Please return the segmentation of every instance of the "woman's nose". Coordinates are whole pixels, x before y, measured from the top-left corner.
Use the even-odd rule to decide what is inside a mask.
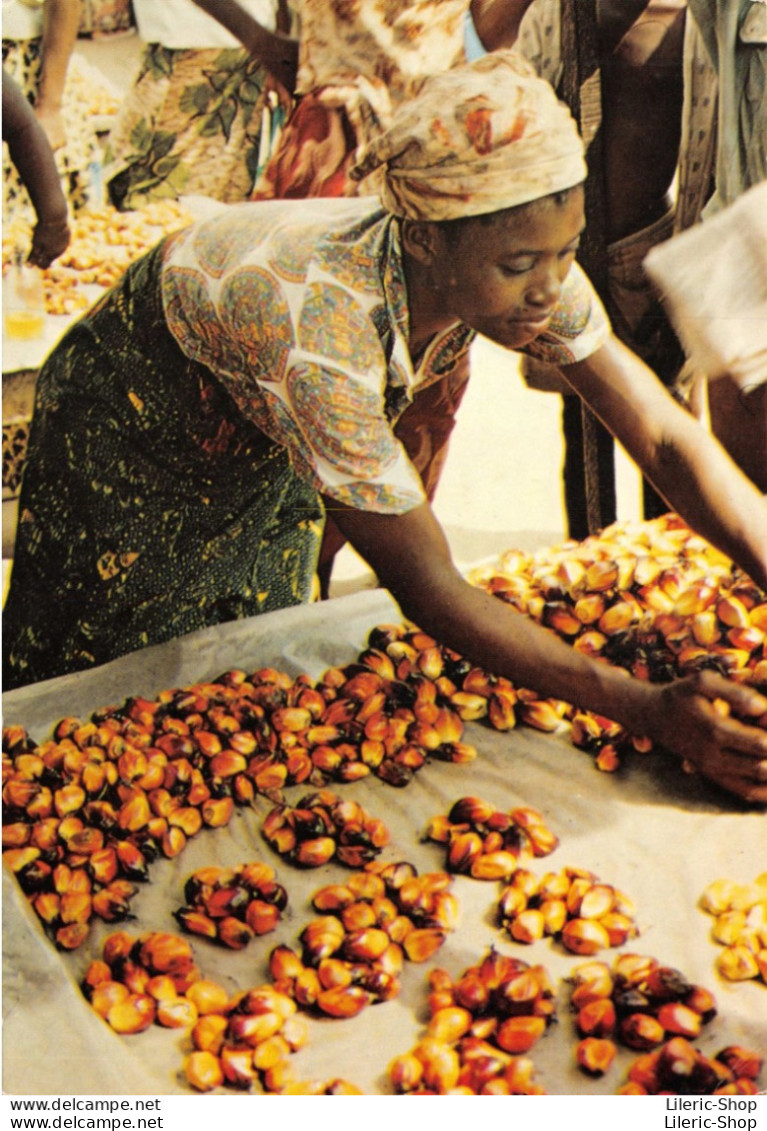
[[[561,288],[561,280],[555,266],[541,270],[531,281],[525,295],[526,301],[532,306],[548,308],[554,305],[558,299]]]

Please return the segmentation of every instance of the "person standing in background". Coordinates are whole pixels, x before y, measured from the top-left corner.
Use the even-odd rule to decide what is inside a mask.
[[[767,0],[688,0],[689,9],[718,78],[717,119],[717,139],[713,193],[704,210],[704,218],[731,204],[747,189],[767,178]]]
[[[425,77],[464,62],[463,24],[470,0],[369,0],[363,5],[353,5],[337,0],[297,0],[293,5],[297,21],[297,39],[289,65],[296,67],[295,86],[296,102],[277,146],[253,192],[256,199],[303,199],[316,196],[356,195],[366,190],[348,179],[355,148],[381,133],[388,126],[393,109],[412,96]],[[200,7],[218,19],[260,56],[263,28],[243,17],[243,0],[193,0]]]
[[[31,104],[56,156],[57,163],[71,211],[75,214],[89,203],[90,168],[100,155],[98,139],[81,107],[66,106],[65,87],[81,14],[81,0],[2,0],[2,57],[4,70],[19,86]],[[6,225],[19,213],[32,220],[30,198],[6,152],[3,163],[3,220]]]
[[[597,4],[603,108],[609,294],[604,295],[617,333],[702,417],[707,407],[712,430],[735,460],[763,492],[767,490],[767,394],[762,384],[745,388],[733,377],[721,373],[712,381],[690,373],[663,311],[659,293],[643,266],[645,255],[668,239],[733,203],[742,193],[767,177],[767,2],[761,0],[635,0],[619,4],[606,0]],[[520,20],[498,23],[499,0],[474,0],[472,11],[485,48],[507,43],[516,34],[518,48],[556,89],[562,81],[561,24],[562,0],[518,0],[527,11]],[[532,387],[557,389],[565,394],[564,417],[579,406],[555,376],[531,364],[527,376]],[[659,512],[654,495],[645,492],[646,517]],[[578,466],[570,468],[571,479],[578,480]],[[574,537],[588,530],[575,526]]]
[[[676,234],[702,218],[703,224],[738,201],[744,193],[767,180],[767,0],[688,0],[692,17],[690,35],[704,46],[705,63],[696,65],[689,51],[686,66],[685,129],[680,168]],[[711,429],[731,456],[762,492],[767,492],[767,380],[742,382],[738,373],[720,372],[710,378],[699,372],[693,375],[693,398],[699,404],[707,404]],[[701,192],[699,168],[708,164],[714,178],[706,193]],[[706,138],[714,131],[717,144],[706,146]]]
[[[109,137],[105,153],[105,179],[110,202],[122,211],[154,201],[195,193],[224,202],[242,201],[251,195],[268,137],[261,137],[264,121],[270,131],[276,126],[289,96],[271,79],[267,68],[215,19],[198,9],[192,0],[132,0],[138,31],[145,45],[138,72]],[[243,9],[267,29],[288,29],[289,17],[286,0],[242,0]]]

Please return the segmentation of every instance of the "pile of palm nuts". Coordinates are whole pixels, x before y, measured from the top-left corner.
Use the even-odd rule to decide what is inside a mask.
[[[195,1090],[253,1086],[280,1093],[357,1094],[347,1081],[300,1081],[289,1059],[306,1038],[306,1013],[340,1019],[397,996],[406,964],[430,960],[459,921],[453,875],[503,883],[497,912],[511,939],[521,944],[552,935],[570,952],[590,957],[605,946],[620,946],[638,933],[629,898],[585,869],[566,868],[537,877],[524,864],[553,852],[559,842],[539,810],[523,805],[504,813],[480,798],[465,795],[429,823],[424,837],[445,846],[445,871],[418,874],[412,864],[377,859],[390,838],[384,822],[327,788],[371,776],[401,788],[433,760],[470,764],[477,751],[466,739],[466,724],[481,720],[500,732],[522,724],[569,735],[604,771],[616,768],[625,751],[650,747],[612,722],[487,673],[410,624],[376,626],[354,664],[328,669],[317,679],[270,669],[226,671],[217,677],[59,721],[41,743],[16,724],[3,729],[3,855],[51,940],[64,951],[83,945],[95,919],[114,924],[131,917],[131,902],[158,858],[175,858],[200,831],[227,826],[236,809],[264,797],[273,805],[261,828],[266,842],[287,864],[308,869],[330,862],[361,870],[314,893],[315,917],[301,929],[296,947],[276,946],[268,957],[272,984],[231,995],[202,976],[187,939],[159,932],[137,937],[115,930],[85,975],[83,990],[96,1011],[120,1034],[139,1033],[152,1024],[188,1029],[193,1048],[184,1071]],[[636,527],[615,525],[597,538],[532,557],[511,555],[473,580],[586,651],[641,678],[661,681],[712,665],[737,680],[767,687],[767,598],[672,516]],[[701,1090],[742,1094],[754,1089],[761,1064],[757,1054],[730,1046],[710,1061],[691,1044],[716,1011],[711,994],[655,960],[621,953],[612,965],[586,962],[573,972],[572,1002],[579,1038],[576,1061],[592,1077],[608,1072],[619,1044],[638,1052],[621,1093]],[[454,980],[444,969],[431,971],[428,1033],[390,1067],[394,1089],[407,1094],[541,1094],[529,1052],[554,1020],[554,991],[544,968],[492,951]],[[253,861],[236,868],[199,868],[188,880],[176,919],[186,932],[238,949],[277,926],[288,897],[270,865]],[[725,946],[717,972],[730,979],[765,976],[764,876],[745,894],[739,885],[710,885],[701,903],[716,919],[713,937]],[[286,804],[284,790],[302,784],[309,790],[296,805]]]
[[[537,810],[529,807],[518,807],[504,813],[482,798],[467,795],[454,802],[447,815],[439,815],[430,821],[425,831],[425,839],[446,845],[446,869],[453,873],[467,875],[479,880],[496,880],[508,878],[515,872],[521,859],[549,855],[559,844],[558,838],[546,825],[543,815]]]
[[[87,938],[92,917],[115,923],[126,917],[138,882],[149,880],[151,862],[159,856],[174,858],[201,829],[226,826],[237,805],[249,805],[258,793],[283,804],[282,788],[305,782],[322,788],[328,781],[350,782],[372,773],[387,783],[402,787],[432,758],[461,763],[473,759],[476,750],[461,740],[467,706],[448,670],[458,679],[475,669],[419,631],[401,626],[383,626],[371,632],[371,646],[346,668],[329,668],[317,682],[267,668],[251,673],[232,669],[214,680],[161,692],[154,700],[132,696],[121,705],[97,710],[86,720],[65,717],[54,726],[51,737],[38,744],[18,725],[3,729],[3,855],[55,943],[63,949],[75,949]],[[388,835],[382,823],[365,815],[360,830],[352,820],[337,836],[336,856],[355,867],[382,847]],[[296,840],[294,863],[320,862],[333,836]],[[269,817],[266,831],[278,845],[295,836],[286,811]]]
[[[199,869],[188,878],[184,887],[185,905],[174,912],[175,918],[185,932],[216,941],[234,950],[244,949],[254,937],[263,935],[275,929],[288,902],[288,894],[284,886],[276,881],[274,869],[262,861],[253,861],[233,868],[210,866]]]
[[[511,875],[499,898],[498,905],[499,920],[514,941],[529,944],[545,937],[558,938],[567,951],[580,955],[593,955],[606,948],[621,946],[639,934],[634,918],[636,911],[633,900],[610,884],[604,883],[593,873],[584,869],[566,867],[557,872],[548,872],[539,878],[528,869],[518,868]]]
[[[42,274],[46,313],[53,315],[70,315],[89,308],[93,301],[93,294],[84,289],[89,285],[108,289],[121,278],[128,266],[165,236],[190,224],[194,217],[188,209],[176,201],[168,200],[149,203],[143,209],[123,212],[107,205],[82,212],[70,220],[71,238],[68,247]],[[29,224],[15,219],[4,229],[2,262],[4,275],[13,263],[17,248],[30,246],[31,238]]]
[[[578,1066],[590,1076],[603,1076],[614,1063],[618,1044],[641,1053],[628,1067],[626,1081],[618,1089],[618,1094],[754,1094],[763,1059],[757,1052],[738,1046],[727,1046],[710,1059],[692,1044],[718,1011],[714,997],[705,987],[691,983],[679,969],[661,965],[656,958],[626,952],[616,957],[612,966],[596,960],[575,966],[569,977],[572,988],[570,1001],[579,1038],[575,1055]]]
[[[295,806],[279,805],[272,809],[263,822],[262,833],[267,842],[278,854],[294,864],[305,868],[319,867],[332,860],[352,868],[360,868],[376,857],[389,842],[390,834],[383,821],[370,815],[357,802],[341,798],[329,790],[323,790],[304,796]]]
[[[372,863],[362,872],[354,873],[344,883],[327,885],[315,893],[311,905],[322,915],[308,923],[300,935],[301,954],[285,946],[274,947],[268,965],[275,986],[303,1007],[333,1017],[353,1017],[369,1004],[390,1000],[400,994],[400,976],[406,959],[417,964],[429,960],[457,924],[458,904],[450,890],[451,876],[441,872],[420,874],[408,861],[380,865]]]
[[[152,932],[137,938],[124,931],[117,931],[107,936],[102,949],[102,958],[91,962],[83,979],[82,988],[92,1007],[117,1033],[136,1034],[156,1023],[168,1028],[187,1027],[195,1022],[200,1011],[207,1012],[211,1000],[221,1001],[222,997],[211,984],[203,981],[190,944],[182,938],[166,932]]]
[[[230,995],[224,987],[203,977],[189,943],[176,935],[156,931],[136,938],[121,930],[106,937],[101,958],[90,963],[81,986],[93,1009],[120,1035],[140,1033],[153,1024],[189,1032],[192,1048],[184,1063],[185,1080],[196,1090],[206,1092],[222,1086],[246,1090],[258,1082],[266,1093],[359,1094],[359,1090],[342,1080],[300,1082],[288,1058],[306,1043],[309,1030],[294,1001],[268,983]]]
[[[535,1082],[533,1061],[525,1055],[538,1041],[555,1018],[554,988],[544,967],[506,956],[492,948],[485,957],[454,980],[446,970],[438,968],[430,972],[429,1019],[425,1034],[410,1051],[395,1058],[389,1066],[389,1077],[397,1092],[412,1094],[544,1094],[541,1085]]]
[[[198,1092],[225,1086],[246,1089],[258,1082],[269,1093],[359,1094],[345,1080],[322,1084],[298,1081],[287,1057],[305,1044],[309,1030],[298,1010],[334,1018],[350,1018],[369,1005],[393,999],[400,993],[403,962],[425,963],[457,925],[458,905],[450,890],[452,878],[445,873],[421,874],[409,862],[372,863],[362,872],[352,873],[345,883],[326,885],[315,892],[311,903],[320,916],[306,924],[299,936],[300,953],[284,945],[273,948],[269,958],[270,983],[231,996],[223,987],[203,976],[187,939],[159,930],[135,937],[124,931],[113,932],[104,942],[101,958],[90,963],[82,981],[82,990],[94,1010],[120,1035],[138,1034],[153,1025],[188,1030],[193,1048],[185,1063],[186,1079]],[[255,862],[233,870],[206,868],[194,873],[186,885],[189,899],[203,897],[209,909],[220,893],[229,909],[236,876],[247,889],[277,887],[268,867]]]
[[[572,986],[571,1006],[575,1013],[575,1023],[580,1039],[576,1052],[577,1064],[590,1075],[602,1075],[612,1064],[617,1051],[616,1043],[639,1052],[650,1052],[676,1036],[693,1041],[716,1014],[716,1004],[709,990],[691,983],[677,968],[661,965],[656,958],[625,952],[615,958],[612,965],[596,960],[578,965],[569,973]]]
[[[767,595],[725,557],[692,532],[677,515],[669,514],[649,522],[613,524],[596,535],[531,555],[509,550],[495,564],[472,570],[468,580],[556,633],[578,651],[624,669],[636,678],[663,683],[707,667],[767,692]],[[557,715],[569,723],[572,743],[592,754],[599,770],[614,771],[626,752],[650,750],[652,744],[643,736],[629,735],[612,720],[558,701],[547,701],[552,730]],[[748,720],[754,725],[767,726],[767,718]],[[717,702],[722,711],[730,710],[726,703]]]
[[[287,853],[287,841],[295,835],[282,804],[282,788],[306,782],[320,788],[332,779],[349,782],[371,773],[402,787],[430,757],[464,761],[475,752],[455,739],[464,726],[458,715],[437,704],[438,687],[416,668],[409,682],[400,656],[398,679],[389,656],[368,648],[354,665],[328,670],[317,683],[268,668],[250,674],[234,669],[216,679],[162,692],[153,700],[132,696],[121,705],[95,711],[88,720],[64,718],[55,725],[50,738],[38,744],[20,726],[6,726],[3,731],[3,846],[5,863],[13,871],[56,946],[70,950],[84,943],[93,917],[116,923],[128,915],[137,884],[148,880],[153,859],[176,857],[201,829],[226,826],[237,805],[249,805],[259,793],[278,803],[278,812],[268,818],[264,834]],[[354,867],[376,853],[389,837],[384,824],[345,802],[331,802],[343,826],[331,837],[299,838],[289,856],[298,864],[320,863],[332,840],[336,857]],[[403,628],[396,630],[399,644],[417,636]],[[321,819],[320,804],[312,818]]]
[[[134,696],[121,705],[94,712],[89,720],[62,719],[49,739],[37,745],[21,727],[7,726],[3,733],[3,844],[8,862],[58,945],[71,950],[85,940],[92,915],[116,922],[125,912],[136,881],[146,880],[152,858],[177,855],[200,828],[225,826],[237,804],[249,804],[259,792],[281,803],[283,787],[307,782],[316,788],[373,774],[389,784],[404,787],[431,758],[462,764],[475,758],[476,748],[463,740],[466,722],[482,719],[502,731],[522,722],[548,731],[569,726],[573,743],[591,751],[599,769],[615,769],[625,748],[647,749],[641,737],[628,738],[615,723],[491,676],[411,625],[381,625],[371,631],[368,646],[352,665],[328,669],[317,681],[267,668],[251,673],[232,669],[215,680],[161,692],[154,701]],[[576,647],[624,666],[639,678],[668,679],[702,665],[715,665],[733,678],[764,686],[767,676],[764,648],[767,599],[673,516],[638,526],[609,527],[601,536],[526,559],[506,556],[504,569],[482,575],[487,589],[560,633]],[[492,855],[484,843],[477,869],[493,869]],[[525,831],[547,840],[544,823]],[[470,828],[463,846],[476,845]]]
[[[757,1082],[763,1063],[762,1057],[754,1050],[732,1045],[724,1047],[712,1057],[706,1056],[683,1037],[673,1037],[655,1050],[639,1055],[628,1068],[626,1082],[617,1089],[617,1094],[624,1095],[755,1095],[760,1093]]]
[[[710,938],[723,947],[716,959],[716,969],[721,976],[729,981],[741,981],[759,979],[767,984],[767,873],[761,873],[752,884],[741,884],[725,879],[715,880],[706,887],[700,899],[701,908],[714,917]]]

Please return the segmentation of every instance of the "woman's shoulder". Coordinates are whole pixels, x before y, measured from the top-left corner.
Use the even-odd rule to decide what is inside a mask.
[[[398,262],[389,233],[392,220],[376,201],[359,199],[262,203],[232,206],[178,234],[166,246],[161,288],[168,324],[185,351],[205,349],[205,361],[215,369],[231,368],[232,355],[266,342],[289,347],[300,340],[305,349],[311,339],[316,356],[336,357],[342,339],[351,335],[355,340],[355,352],[381,335],[381,318],[387,319],[390,301],[398,311],[404,289],[390,280],[399,279]]]
[[[280,276],[287,282],[300,283],[303,279],[307,265],[316,258],[322,248],[332,245],[342,258],[344,244],[352,248],[358,233],[381,225],[386,218],[377,200],[365,198],[287,201],[259,201],[223,207],[216,215],[194,224],[173,247],[167,261],[168,266],[194,266],[204,274],[217,279],[247,264],[258,264]]]

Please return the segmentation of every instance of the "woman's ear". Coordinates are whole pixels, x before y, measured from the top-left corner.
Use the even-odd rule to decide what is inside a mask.
[[[402,240],[405,251],[423,266],[432,266],[439,254],[442,234],[435,224],[426,221],[404,220],[402,226]]]

